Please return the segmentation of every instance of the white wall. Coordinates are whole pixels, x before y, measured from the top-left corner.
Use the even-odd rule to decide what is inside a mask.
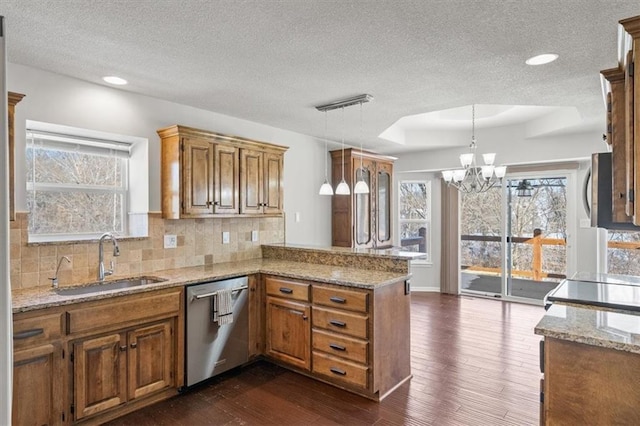
[[[286,241],[290,243],[331,245],[331,198],[319,196],[318,189],[324,178],[324,145],[312,137],[224,115],[86,82],[20,65],[8,64],[7,85],[9,91],[22,93],[27,95],[16,107],[16,186],[16,211],[26,211],[25,182],[25,123],[27,119],[145,138],[149,139],[149,211],[160,211],[160,146],[156,129],[176,124],[288,146],[285,156],[284,182],[285,188]],[[300,213],[300,222],[295,222],[295,212]]]

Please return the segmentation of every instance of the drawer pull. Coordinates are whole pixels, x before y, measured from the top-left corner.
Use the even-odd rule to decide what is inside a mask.
[[[347,373],[345,371],[335,367],[331,367],[330,370],[332,373],[343,376],[346,376]]]
[[[42,328],[37,328],[29,330],[23,331],[13,335],[13,339],[16,340],[21,340],[33,337],[44,333],[44,329]]]
[[[136,342],[132,342],[130,345],[131,348],[134,349],[137,347],[137,343]]]
[[[342,327],[342,328],[346,327],[346,323],[342,322],[343,321],[334,320],[330,320],[329,323],[334,326],[338,327]]]
[[[119,349],[121,352],[125,352],[127,350],[127,346],[125,345],[121,346],[120,345]]]
[[[293,292],[293,290],[289,288],[284,287],[280,287],[279,290],[281,293],[288,294],[292,294]]]
[[[329,346],[331,348],[335,350],[344,351],[346,351],[346,349],[345,347],[334,343],[330,343]]]
[[[330,301],[335,302],[333,303],[338,303],[342,304],[346,303],[346,299],[339,297],[335,296],[331,296],[333,297],[330,297]]]

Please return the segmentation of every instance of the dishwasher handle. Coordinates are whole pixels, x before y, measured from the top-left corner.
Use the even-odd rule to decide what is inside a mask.
[[[193,296],[192,297],[192,301],[215,296],[219,293],[218,292],[216,289],[216,291],[208,293],[201,294],[197,294]],[[236,293],[249,288],[248,286],[241,286],[243,287],[239,287],[232,290],[232,293]]]

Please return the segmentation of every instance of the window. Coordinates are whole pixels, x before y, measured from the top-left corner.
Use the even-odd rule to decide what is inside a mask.
[[[400,244],[405,250],[426,253],[428,260],[430,257],[430,240],[431,228],[430,201],[431,199],[430,182],[426,181],[401,181],[399,185],[399,228]]]
[[[632,231],[626,231],[608,230],[607,261],[607,272],[611,274],[634,275],[640,275],[640,253],[638,249],[640,248],[640,232]]]
[[[130,191],[129,169],[134,143],[123,137],[85,130],[28,121],[26,134],[27,204],[29,215],[28,234],[30,242],[95,239],[105,232],[112,232],[121,236],[147,236],[146,227],[141,231],[135,217],[130,224],[130,205],[134,191]]]

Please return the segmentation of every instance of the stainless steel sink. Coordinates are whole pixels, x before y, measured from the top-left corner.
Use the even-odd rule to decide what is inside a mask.
[[[66,296],[90,294],[104,291],[129,288],[165,281],[165,279],[154,277],[141,277],[102,282],[96,282],[79,286],[58,288],[54,290],[57,294]]]

